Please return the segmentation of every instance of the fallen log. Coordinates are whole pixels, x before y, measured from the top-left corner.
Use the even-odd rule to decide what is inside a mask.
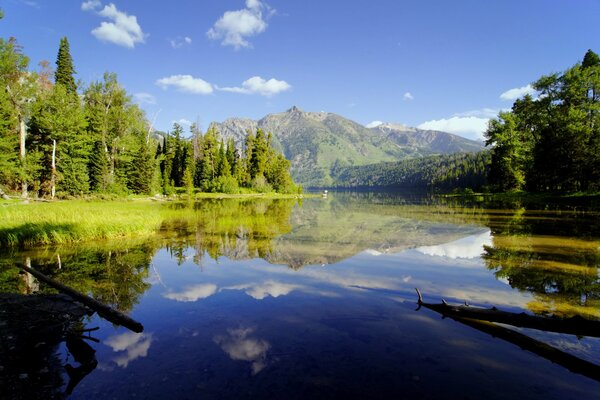
[[[437,304],[425,303],[422,298],[420,291],[416,289],[418,296],[418,305],[440,313],[446,316],[451,316],[461,318],[467,318],[505,324],[518,327],[535,329],[543,331],[577,335],[577,336],[600,337],[600,321],[589,320],[578,316],[564,319],[536,316],[523,313],[513,313],[499,310],[494,307],[489,309],[464,305],[451,305],[442,299],[442,303]]]
[[[68,295],[77,301],[95,311],[102,317],[112,323],[126,327],[134,332],[139,333],[143,331],[143,325],[117,310],[71,288],[47,276],[28,265],[21,264],[17,264],[17,267],[37,278],[39,280],[49,285],[63,293]]]
[[[531,352],[556,364],[560,365],[574,373],[582,375],[600,382],[600,366],[586,360],[580,358],[537,340],[521,333],[485,320],[480,320],[468,317],[460,316],[451,310],[457,306],[450,306],[444,300],[442,304],[431,304],[423,302],[421,294],[417,288],[419,309],[422,306],[439,313],[444,316],[482,332],[501,339],[518,346],[522,349]]]

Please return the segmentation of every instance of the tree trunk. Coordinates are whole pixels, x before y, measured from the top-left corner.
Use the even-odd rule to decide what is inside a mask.
[[[53,140],[52,162],[51,183],[51,198],[54,199],[55,195],[55,191],[56,171],[56,163],[55,159],[56,151],[56,140]]]
[[[24,119],[21,117],[19,120],[19,130],[20,152],[20,156],[22,167],[24,168],[26,153],[25,143],[26,141],[26,127]],[[22,185],[22,195],[21,193],[22,198],[28,198],[28,188],[27,179],[23,176]]]

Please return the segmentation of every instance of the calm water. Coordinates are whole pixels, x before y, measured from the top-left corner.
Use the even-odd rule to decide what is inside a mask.
[[[34,267],[131,315],[146,327],[139,335],[94,316],[83,320],[80,328],[100,328],[90,333],[99,343],[85,340],[96,352],[97,368],[79,374],[76,386],[66,370],[80,365],[65,343],[31,343],[11,351],[20,362],[0,360],[1,398],[190,398],[541,398],[545,399],[600,398],[600,376],[591,369],[579,374],[508,341],[423,308],[417,311],[415,287],[420,289],[426,302],[461,303],[540,315],[580,316],[600,320],[600,215],[592,208],[513,205],[511,209],[479,205],[445,204],[441,201],[382,195],[333,194],[326,199],[284,200],[226,200],[174,205],[159,238],[129,242],[97,243],[78,247],[39,249],[2,255],[0,292],[36,292],[36,282],[24,278],[6,264],[29,257]],[[510,328],[585,362],[600,364],[600,339]]]

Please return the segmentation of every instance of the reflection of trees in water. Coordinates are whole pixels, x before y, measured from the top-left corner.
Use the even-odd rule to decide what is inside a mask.
[[[509,219],[492,221],[490,225],[493,235],[492,246],[485,246],[483,257],[488,268],[494,271],[496,278],[504,279],[514,288],[532,293],[535,300],[528,304],[528,308],[537,314],[553,314],[563,316],[584,315],[594,318],[600,318],[600,281],[597,270],[600,266],[600,241],[589,239],[594,236],[597,223],[584,214],[573,214],[560,218],[546,214],[541,214],[536,217],[524,214],[524,210],[517,210]]]
[[[88,294],[99,301],[125,312],[130,311],[142,295],[151,285],[144,280],[148,277],[148,268],[157,247],[151,243],[133,243],[125,241],[119,244],[107,244],[103,246],[83,246],[23,253],[7,255],[0,260],[0,291],[25,294],[29,291],[26,282],[12,265],[14,259],[30,258],[33,267],[80,292]],[[53,293],[54,290],[42,284],[40,288],[40,293]]]
[[[272,252],[273,239],[292,230],[290,217],[296,201],[284,199],[224,199],[222,200],[211,200],[195,203],[193,207],[187,207],[172,210],[172,216],[162,225],[162,230],[167,239],[168,247],[173,257],[181,264],[187,259],[185,251],[190,246],[195,249],[194,263],[202,264],[202,257],[206,254],[215,260],[222,255],[232,259],[246,259],[258,257],[265,258]]]
[[[96,368],[97,364],[94,349],[81,336],[86,329],[81,319],[90,312],[65,295],[49,295],[27,296],[16,294],[0,294],[0,325],[0,358],[2,365],[0,372],[0,385],[3,399],[61,399],[66,397],[82,379]],[[71,356],[66,361],[60,359],[59,344],[66,341],[66,348]]]

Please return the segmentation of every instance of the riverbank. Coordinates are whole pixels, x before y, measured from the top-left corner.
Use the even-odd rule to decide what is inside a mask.
[[[439,194],[435,196],[444,199],[454,199],[478,203],[482,205],[505,208],[524,207],[544,209],[550,207],[583,207],[596,209],[600,209],[600,192],[553,193],[536,193],[517,191],[513,192],[493,193],[480,193],[469,191],[459,193]]]
[[[308,197],[320,197],[316,195],[258,194],[237,194],[199,193],[192,200],[184,196],[131,197],[110,200],[92,199],[59,200],[55,201],[24,201],[13,199],[0,201],[0,247],[28,247],[37,245],[64,244],[86,241],[112,239],[123,237],[149,236],[157,233],[161,224],[172,215],[159,204],[167,202],[182,202],[186,203],[211,199],[267,199],[271,200],[282,199],[297,200]]]

